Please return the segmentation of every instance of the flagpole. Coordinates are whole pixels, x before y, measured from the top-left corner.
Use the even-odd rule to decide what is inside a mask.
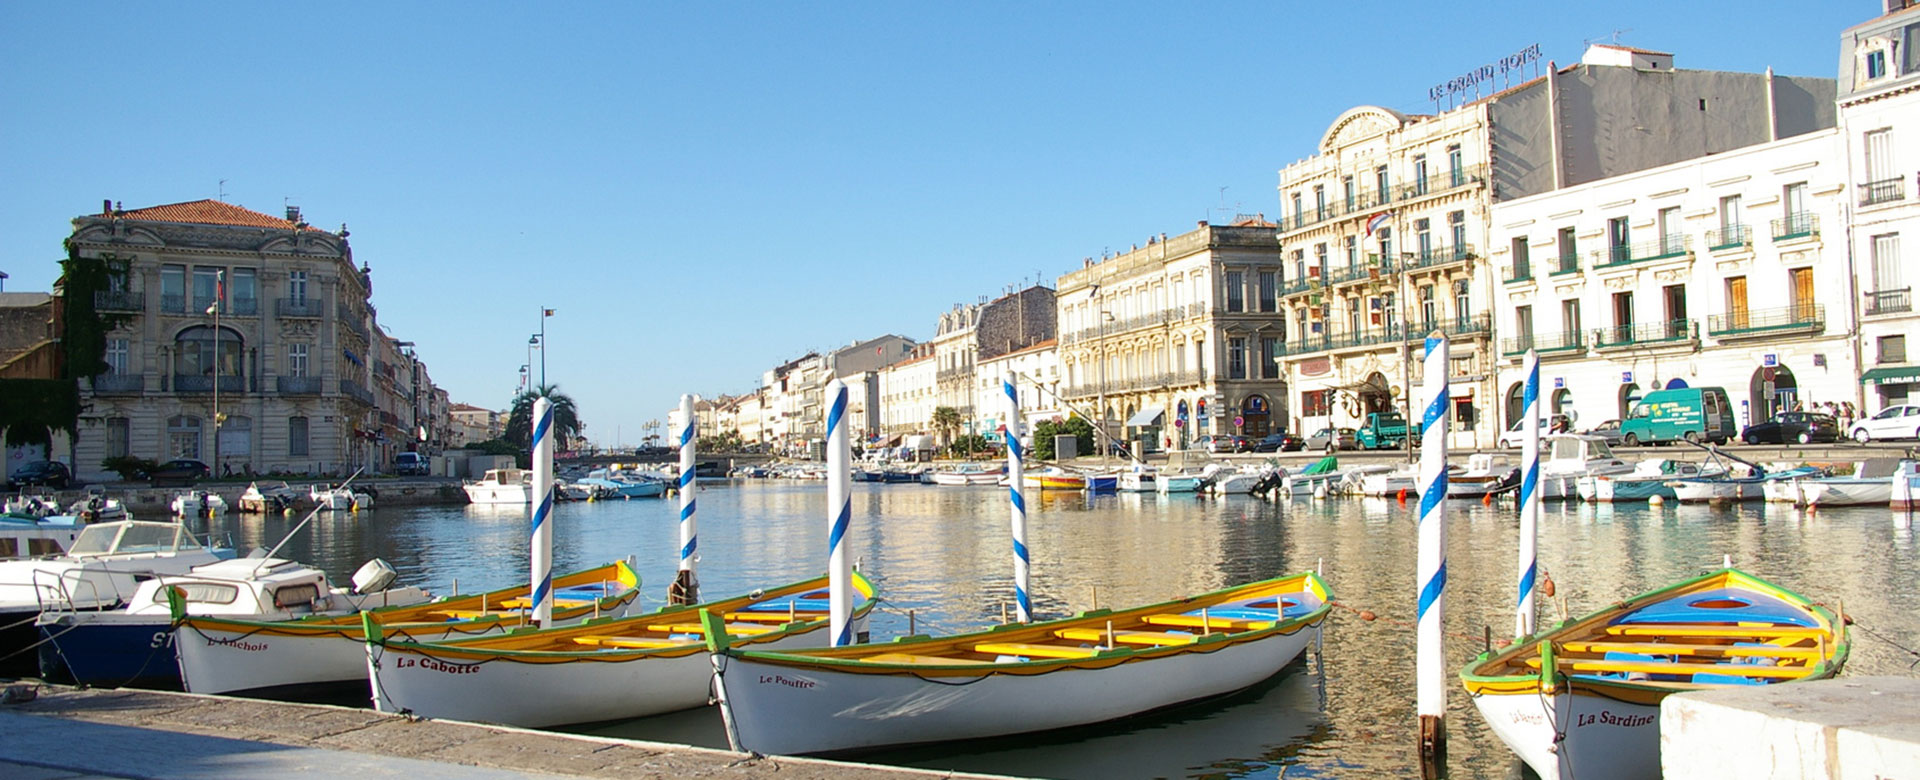
[[[213,327],[212,411],[213,423],[213,464],[210,469],[211,473],[217,475],[220,464],[220,442],[219,438],[221,425],[219,406],[220,352],[220,306],[224,283],[224,271],[216,271],[216,284],[215,297],[209,308],[212,315]]]
[[[540,325],[540,343],[541,359],[540,363],[541,371],[541,385],[544,389],[547,383],[545,371],[545,357],[547,353],[548,345],[545,335],[545,319],[552,316],[553,310],[543,307]]]

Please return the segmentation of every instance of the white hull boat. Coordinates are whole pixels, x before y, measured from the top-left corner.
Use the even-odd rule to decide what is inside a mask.
[[[1580,498],[1578,485],[1580,477],[1631,473],[1634,467],[1627,462],[1614,456],[1604,438],[1598,436],[1574,434],[1553,434],[1543,437],[1546,449],[1540,467],[1540,493],[1543,500],[1574,500]]]
[[[176,495],[168,504],[173,515],[177,517],[209,517],[226,513],[228,507],[227,503],[220,495],[207,491],[191,491]]]
[[[284,621],[245,620],[218,616],[184,616],[174,634],[183,686],[188,692],[210,694],[269,694],[315,688],[367,685],[365,634],[359,614]],[[524,624],[527,588],[523,585],[480,594],[451,596],[421,605],[374,605],[383,632],[406,631],[410,637],[426,640],[504,632]],[[554,578],[555,620],[561,624],[597,617],[621,615],[638,594],[638,577],[622,562]]]
[[[528,504],[532,493],[531,472],[520,469],[496,469],[486,471],[481,480],[462,485],[471,504]]]
[[[1193,493],[1199,491],[1202,480],[1202,476],[1195,474],[1173,473],[1162,472],[1155,475],[1154,482],[1154,490],[1160,494],[1183,493]]]
[[[372,508],[373,499],[371,495],[365,492],[352,490],[345,487],[329,488],[316,485],[310,488],[310,498],[321,511],[355,511]]]
[[[1476,453],[1471,455],[1465,468],[1448,476],[1447,497],[1451,499],[1479,499],[1517,483],[1517,469],[1509,464],[1506,455],[1499,453]]]
[[[1381,497],[1396,497],[1404,490],[1409,496],[1418,494],[1418,478],[1417,469],[1393,469],[1362,474],[1358,476],[1358,492],[1366,496]]]
[[[1893,495],[1893,480],[1903,461],[1893,458],[1872,458],[1856,463],[1850,476],[1803,476],[1770,481],[1764,485],[1764,494],[1767,501],[1810,507],[1854,505],[1890,505]]]
[[[982,738],[1098,723],[1245,689],[1281,671],[1315,638],[1331,597],[1317,576],[1296,574],[1169,603],[941,638],[915,638],[880,644],[785,653],[733,648],[713,639],[715,689],[733,749],[776,755],[831,753],[887,746]]]
[[[828,643],[826,578],[819,578],[749,596],[703,605],[674,607],[614,621],[436,643],[389,640],[367,644],[367,664],[376,709],[422,717],[493,723],[532,728],[633,718],[705,706],[710,700],[713,663],[700,632],[699,614],[708,608],[727,614],[730,642],[771,650],[823,647]],[[861,634],[872,603],[872,586],[856,576],[854,633]]]

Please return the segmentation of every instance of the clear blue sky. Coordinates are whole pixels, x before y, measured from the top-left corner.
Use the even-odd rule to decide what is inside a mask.
[[[0,265],[9,291],[50,290],[71,220],[114,198],[129,208],[216,197],[272,215],[293,203],[318,227],[349,226],[356,258],[372,266],[381,324],[412,342],[456,401],[505,409],[543,306],[551,308],[546,376],[578,402],[590,437],[632,444],[684,394],[751,391],[764,369],[805,353],[887,333],[928,339],[942,310],[1039,279],[1049,284],[1086,258],[1238,212],[1277,214],[1277,169],[1309,154],[1334,116],[1361,103],[1429,113],[1428,87],[1534,43],[1560,64],[1576,61],[1591,38],[1673,52],[1681,68],[1834,77],[1840,31],[1879,13],[1880,0],[1716,4],[1631,0],[1609,3],[671,3],[0,3]]]

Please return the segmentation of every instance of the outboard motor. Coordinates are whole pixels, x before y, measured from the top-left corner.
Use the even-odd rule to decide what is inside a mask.
[[[387,589],[397,577],[395,570],[382,559],[376,558],[367,562],[353,575],[352,582],[356,593],[364,594],[376,592]]]

